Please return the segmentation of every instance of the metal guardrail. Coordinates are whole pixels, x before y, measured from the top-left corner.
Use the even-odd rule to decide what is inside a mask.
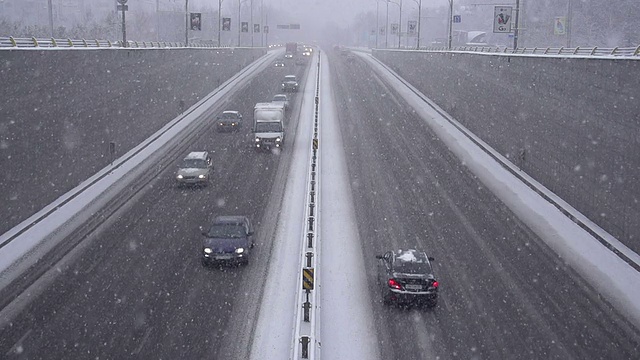
[[[122,41],[116,41],[92,39],[93,40],[76,39],[35,38],[37,37],[26,38],[0,37],[0,48],[109,48],[113,47],[122,48],[124,44]],[[127,41],[127,48],[166,48],[185,47],[185,43],[175,42],[153,41]],[[208,48],[216,48],[213,44],[193,43],[187,47]]]
[[[640,46],[634,47],[619,47],[611,48],[589,47],[577,47],[573,48],[561,47],[557,48],[551,47],[542,47],[520,48],[514,49],[502,46],[461,46],[459,47],[454,47],[449,50],[445,47],[422,47],[418,50],[433,51],[457,51],[510,54],[530,54],[553,55],[597,56],[640,57]]]

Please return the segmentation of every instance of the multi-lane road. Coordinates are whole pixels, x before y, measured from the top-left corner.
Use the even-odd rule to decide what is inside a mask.
[[[352,62],[329,51],[327,64],[332,74],[331,82],[357,222],[361,253],[352,255],[363,257],[372,309],[381,359],[541,359],[637,358],[640,348],[640,332],[553,252],[461,163],[410,106],[359,57]],[[172,167],[163,172],[142,192],[54,270],[60,273],[11,317],[0,331],[0,357],[34,359],[104,358],[247,359],[278,220],[278,207],[284,195],[292,145],[277,154],[256,152],[248,148],[250,136],[247,126],[238,134],[215,133],[212,123],[188,149],[211,151],[215,167],[212,186],[200,189],[175,189]],[[376,285],[376,254],[405,247],[426,248],[435,259],[435,268],[441,284],[440,302],[435,309],[404,309],[383,306]],[[252,262],[245,267],[203,269],[199,263],[199,227],[218,214],[245,214],[253,218],[257,231],[257,245]],[[307,67],[268,68],[226,103],[210,110],[208,117],[226,109],[240,110],[250,122],[254,103],[268,100],[278,92],[282,76],[293,71],[304,80]],[[289,145],[294,141],[302,93],[294,94],[287,127]],[[331,284],[326,291],[341,285],[340,291],[349,291],[348,284]]]

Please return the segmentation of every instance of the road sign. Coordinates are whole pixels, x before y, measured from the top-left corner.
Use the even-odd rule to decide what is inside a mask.
[[[555,17],[554,22],[554,34],[557,35],[566,35],[566,17],[562,16],[563,17]]]
[[[127,0],[117,0],[117,2],[123,5],[127,3]]]
[[[231,27],[231,18],[223,18],[222,25],[222,31],[230,31]]]
[[[254,29],[254,33],[260,33],[260,24],[255,24],[253,25]]]
[[[248,32],[249,24],[248,22],[241,22],[241,32],[245,33]]]
[[[300,24],[290,24],[290,29],[299,30],[300,28]]]
[[[391,26],[391,34],[397,34],[398,32],[398,24],[396,23],[392,23]]]
[[[190,13],[190,26],[191,30],[196,31],[200,31],[201,29],[201,13]]]
[[[270,26],[266,25],[264,27],[264,33],[268,33],[267,34],[269,33],[269,27]]]
[[[117,11],[128,11],[128,5],[117,5]]]
[[[278,24],[277,27],[277,29],[290,29],[290,25],[288,24]]]
[[[493,33],[507,33],[511,32],[511,26],[512,12],[513,10],[511,6],[496,6],[494,9],[494,24]]]
[[[304,268],[303,271],[303,289],[306,290],[313,290],[314,288],[314,269],[312,268]]]
[[[454,15],[453,18],[453,22],[456,23],[461,23],[461,15]]]

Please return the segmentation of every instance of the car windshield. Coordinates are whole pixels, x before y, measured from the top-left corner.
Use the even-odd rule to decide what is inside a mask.
[[[247,236],[246,231],[244,226],[236,224],[213,224],[210,228],[207,234],[208,237],[217,238],[242,238]]]
[[[282,128],[281,123],[277,122],[258,122],[255,127],[255,131],[258,132],[281,132]]]
[[[231,113],[224,113],[219,116],[219,119],[223,119],[234,120],[238,118],[237,114]]]
[[[284,81],[289,82],[294,82],[296,81],[296,77],[294,76],[286,76],[284,80]]]
[[[424,262],[402,261],[396,261],[394,265],[394,271],[399,273],[410,274],[430,274],[430,269],[428,264]]]
[[[287,101],[287,100],[286,96],[280,95],[276,95],[275,97],[274,95],[273,101]]]
[[[184,159],[180,166],[182,168],[205,168],[207,167],[207,163],[205,160],[201,159]]]

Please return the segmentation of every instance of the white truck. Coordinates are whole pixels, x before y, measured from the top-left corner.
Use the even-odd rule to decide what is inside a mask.
[[[271,103],[257,103],[254,108],[254,123],[253,127],[254,139],[254,146],[258,149],[263,149],[268,150],[272,148],[282,148],[285,141],[285,127],[284,123],[285,115],[285,108],[283,104]]]

